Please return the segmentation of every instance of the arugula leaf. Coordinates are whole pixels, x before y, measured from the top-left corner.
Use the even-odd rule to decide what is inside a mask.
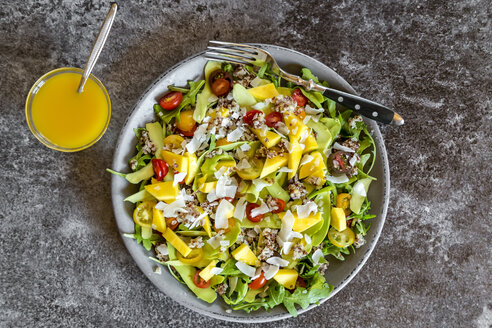
[[[150,238],[146,239],[142,238],[141,231],[141,226],[135,223],[135,233],[133,234],[123,234],[124,237],[131,238],[136,240],[137,244],[142,244],[148,252],[157,242],[163,242],[165,241],[163,237],[161,235],[153,233]]]
[[[185,94],[189,92],[190,90],[190,89],[178,87],[174,86],[175,85],[170,85],[169,87],[168,85],[168,90],[173,91],[181,92],[181,93]]]
[[[269,68],[270,64],[266,63],[262,65],[257,74],[257,75],[259,78],[263,78],[264,75],[267,69]]]
[[[176,117],[179,113],[177,110],[169,111],[164,111],[164,109],[158,104],[154,104],[153,108],[155,113],[161,120],[163,124],[169,124],[172,119]]]
[[[302,78],[305,80],[313,80],[313,82],[318,83],[320,83],[319,82],[318,78],[314,75],[312,73],[308,68],[302,68],[301,70],[302,74]]]
[[[303,89],[304,88],[299,88],[304,96],[310,101],[318,108],[322,108],[322,104],[325,100],[325,99],[321,93],[312,91],[309,92]]]
[[[302,309],[306,309],[309,305],[314,303],[318,304],[320,300],[328,297],[333,289],[333,286],[323,283],[321,286],[315,285],[307,289],[298,287],[292,294],[286,293],[284,298],[283,303],[286,308],[292,316],[296,317],[298,313],[295,304],[299,305]]]

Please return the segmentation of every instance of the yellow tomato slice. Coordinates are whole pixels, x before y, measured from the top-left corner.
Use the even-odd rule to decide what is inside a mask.
[[[136,207],[133,213],[133,218],[135,223],[136,223],[143,227],[151,227],[153,222],[153,209],[157,202],[153,201],[143,201]]]
[[[189,264],[192,265],[197,263],[202,259],[204,254],[202,249],[200,248],[193,248],[186,258],[180,254],[182,253],[177,252],[177,256],[180,261],[185,264]]]
[[[176,127],[182,131],[187,132],[193,131],[193,129],[196,125],[196,121],[193,119],[193,115],[194,111],[192,110],[187,110],[189,111],[184,111],[180,113],[180,117],[179,121],[176,122]]]
[[[336,246],[342,248],[352,245],[355,240],[355,235],[351,228],[347,228],[343,231],[339,231],[333,228],[331,228],[328,233],[328,237],[331,243]]]
[[[346,193],[339,193],[336,199],[336,207],[343,208],[344,212],[346,216],[350,215],[352,211],[350,209],[350,200],[352,196],[350,194]]]

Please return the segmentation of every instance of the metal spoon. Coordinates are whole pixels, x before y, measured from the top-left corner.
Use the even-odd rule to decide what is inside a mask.
[[[114,20],[118,7],[116,3],[112,3],[111,7],[106,17],[93,46],[85,67],[82,76],[77,92],[82,93],[85,84],[100,54],[108,36]]]

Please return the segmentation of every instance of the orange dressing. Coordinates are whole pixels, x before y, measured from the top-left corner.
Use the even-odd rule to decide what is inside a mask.
[[[65,72],[50,77],[37,91],[32,103],[32,123],[41,135],[54,145],[65,148],[78,148],[95,141],[105,128],[108,117],[109,106],[104,92],[91,78],[87,79],[83,93],[76,93],[81,78],[80,74]]]

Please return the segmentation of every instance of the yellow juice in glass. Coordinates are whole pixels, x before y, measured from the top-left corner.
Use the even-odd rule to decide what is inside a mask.
[[[80,82],[82,69],[64,68],[49,73],[42,77],[33,87],[28,97],[26,112],[29,125],[35,136],[44,144],[51,148],[63,151],[75,151],[85,149],[97,141],[105,131],[109,122],[111,107],[109,97],[105,88],[93,75],[87,80],[82,93],[78,93],[77,89]]]

